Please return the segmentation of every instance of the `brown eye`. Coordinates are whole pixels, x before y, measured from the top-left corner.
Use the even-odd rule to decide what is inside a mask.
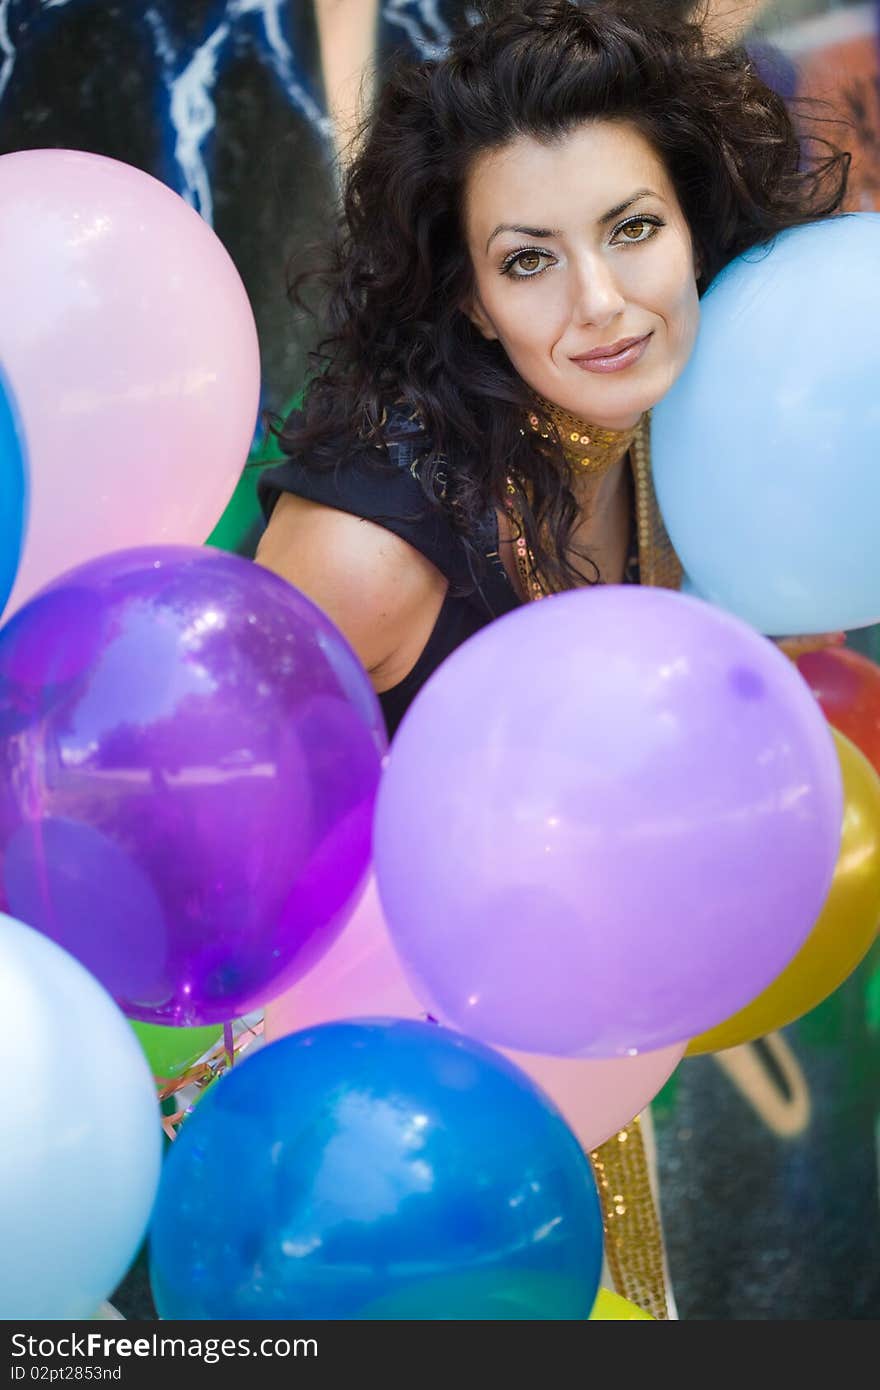
[[[612,244],[621,244],[625,242],[632,244],[641,244],[652,238],[664,224],[658,218],[647,216],[634,216],[617,227],[612,240]]]
[[[634,241],[638,241],[644,239],[645,232],[649,225],[646,221],[637,221],[631,222],[621,229],[624,236],[628,239]]]
[[[555,259],[550,253],[537,248],[524,248],[510,254],[500,268],[502,274],[509,276],[514,279],[526,279],[538,277]]]

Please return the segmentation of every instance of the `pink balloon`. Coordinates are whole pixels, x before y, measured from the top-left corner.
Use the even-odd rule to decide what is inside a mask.
[[[151,543],[202,543],[216,524],[238,482],[253,436],[259,404],[260,366],[256,329],[248,297],[232,260],[211,228],[170,188],[129,164],[78,151],[45,149],[3,155],[0,164],[0,358],[17,398],[30,465],[29,519],[18,576],[5,617],[60,572],[107,551]]]
[[[388,935],[375,884],[371,876],[359,904],[340,937],[310,973],[268,1005],[265,1011],[264,1037],[270,1042],[297,1031],[332,1020],[376,1016],[425,1019],[425,1010],[410,990]],[[589,1060],[552,1057],[498,1049],[528,1073],[550,1095],[586,1152],[594,1149],[634,1118],[656,1095],[681,1060],[687,1044],[683,1042],[629,1058]]]

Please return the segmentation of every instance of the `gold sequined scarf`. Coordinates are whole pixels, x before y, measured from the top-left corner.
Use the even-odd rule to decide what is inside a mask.
[[[529,432],[548,438],[548,426],[552,425],[559,437],[565,455],[575,470],[597,477],[611,468],[628,451],[634,481],[640,584],[679,590],[682,577],[682,568],[664,526],[652,480],[650,442],[650,412],[646,413],[632,430],[621,432],[611,431],[587,424],[566,412],[542,402],[539,410],[528,413]],[[530,599],[539,598],[551,591],[543,577],[537,572],[520,523],[517,527],[516,560],[525,591]],[[512,479],[507,479],[507,509],[516,519],[514,499],[518,491]]]

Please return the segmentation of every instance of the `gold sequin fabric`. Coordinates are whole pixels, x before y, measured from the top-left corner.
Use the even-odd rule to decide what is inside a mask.
[[[650,443],[650,413],[646,413],[634,429],[623,433],[604,430],[582,422],[578,425],[574,417],[557,410],[554,424],[560,432],[566,427],[573,438],[580,431],[579,438],[602,439],[602,450],[597,452],[589,470],[594,475],[607,471],[628,451],[634,484],[640,584],[679,590],[682,577],[682,568],[665,528],[653,484]],[[515,525],[515,556],[522,587],[530,601],[540,598],[553,591],[546,580],[537,570],[531,550],[527,544],[515,504],[517,489],[512,479],[508,477],[506,505]],[[533,413],[529,415],[529,428],[544,438],[548,437],[546,420]],[[583,464],[582,460],[569,458],[574,465]],[[545,418],[552,412],[545,410]]]
[[[630,453],[635,486],[640,575],[640,584],[679,590],[682,578],[682,566],[674,550],[663,522],[653,483],[650,444],[650,413],[644,416],[637,428]]]
[[[551,428],[556,431],[567,460],[575,470],[597,477],[617,464],[632,444],[639,426],[623,431],[615,431],[586,423],[568,412],[541,399],[528,415],[528,424],[532,433],[544,439],[550,438]]]
[[[590,1154],[602,1209],[605,1240],[605,1257],[617,1292],[659,1320],[667,1320],[668,1314],[662,1234],[651,1188],[647,1159],[640,1122],[638,1118]]]

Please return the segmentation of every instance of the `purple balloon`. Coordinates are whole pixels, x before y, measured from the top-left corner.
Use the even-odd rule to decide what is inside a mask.
[[[483,629],[454,653],[420,692],[393,741],[378,798],[374,843],[377,885],[392,937],[415,992],[433,1015],[484,1041],[529,1052],[601,1058],[652,1050],[700,1034],[737,1011],[779,974],[807,937],[830,887],[840,841],[843,791],[837,755],[823,714],[791,661],[744,623],[696,599],[667,591],[623,586],[567,593],[522,608]]]
[[[68,572],[21,609],[0,634],[0,906],[67,948],[100,980],[133,1019],[189,1026],[224,1021],[260,1006],[300,978],[332,944],[358,900],[368,869],[373,808],[386,741],[382,713],[365,671],[338,629],[301,593],[264,569],[235,556],[204,548],[166,547],[115,552]]]

